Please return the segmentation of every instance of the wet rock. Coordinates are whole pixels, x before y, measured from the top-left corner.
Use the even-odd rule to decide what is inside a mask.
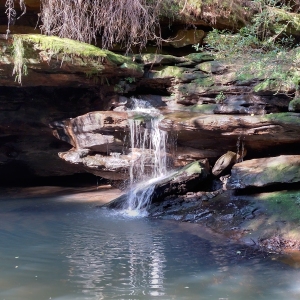
[[[153,197],[152,202],[158,201],[169,195],[176,194],[185,194],[189,192],[198,191],[201,189],[201,185],[205,184],[204,180],[206,179],[209,174],[209,165],[208,160],[204,160],[200,161],[197,161],[187,165],[179,170],[174,175],[163,180],[157,184],[154,193]]]
[[[162,206],[159,205],[159,210],[163,210],[167,207],[172,207],[174,212],[178,210],[176,207],[178,205],[178,201],[174,202],[167,196],[174,195],[180,195],[185,194],[192,191],[197,191],[201,189],[206,184],[205,180],[209,174],[209,165],[207,160],[193,162],[154,183],[155,187],[153,192],[151,205],[155,203],[163,202]],[[128,195],[125,194],[106,205],[106,207],[115,209],[122,208],[124,203],[127,201]],[[180,202],[191,203],[196,201],[200,199],[193,193],[193,197],[187,197],[185,200],[184,197],[180,197]],[[148,187],[144,185],[140,189],[145,189]]]
[[[0,103],[0,175],[1,183],[4,184],[8,181],[17,184],[23,183],[38,177],[45,178],[55,176],[66,176],[85,171],[78,165],[72,165],[59,158],[58,153],[66,151],[71,148],[64,139],[59,140],[53,136],[49,123],[56,119],[58,120],[84,114],[93,109],[103,109],[101,102],[101,96],[92,89],[82,87],[78,88],[58,87],[19,87],[17,88],[1,86]]]
[[[290,94],[291,94],[295,93],[296,89],[297,88],[293,85],[287,84],[282,83],[281,80],[275,79],[267,79],[261,82],[260,82],[253,87],[254,92],[259,95],[273,95],[277,93]]]
[[[286,183],[295,183],[300,181],[300,155],[280,155],[282,156],[268,158],[264,158],[248,160],[242,162],[234,165],[231,172],[231,176],[227,182],[226,187],[229,189],[241,189],[249,187],[263,187],[272,185],[276,185]]]

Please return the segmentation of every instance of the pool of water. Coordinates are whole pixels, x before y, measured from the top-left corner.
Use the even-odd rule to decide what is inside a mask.
[[[231,300],[290,299],[300,299],[300,271],[269,257],[240,245],[236,245],[204,231],[199,226],[142,218],[133,218],[115,214],[109,211],[96,208],[94,203],[67,202],[57,197],[56,199],[9,199],[0,201],[0,300],[79,299],[188,299],[213,300],[226,299]]]

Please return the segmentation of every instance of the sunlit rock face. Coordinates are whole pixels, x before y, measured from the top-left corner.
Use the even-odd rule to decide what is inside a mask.
[[[123,180],[128,177],[128,170],[130,166],[131,158],[124,154],[125,144],[125,138],[128,134],[129,128],[127,112],[119,112],[104,111],[100,112],[93,112],[74,118],[69,119],[59,122],[54,122],[50,125],[53,129],[54,136],[63,141],[67,142],[74,147],[66,152],[62,152],[58,153],[59,157],[69,163],[79,166],[95,175],[113,180]]]
[[[177,113],[167,114],[160,126],[165,130],[178,132],[178,143],[179,151],[189,150],[189,148],[198,149],[199,156],[202,148],[204,156],[214,159],[216,158],[216,150],[221,155],[225,153],[229,150],[236,151],[239,146],[241,151],[242,144],[248,149],[248,156],[261,155],[265,150],[268,154],[273,153],[288,153],[291,151],[297,151],[297,148],[289,147],[291,145],[300,143],[298,136],[300,127],[298,122],[300,115],[291,113],[274,114],[265,116],[214,115],[206,114]],[[193,157],[197,155],[195,150],[190,152]],[[213,150],[211,154],[207,153],[208,148]]]
[[[237,164],[233,168],[231,173],[231,177],[227,183],[227,188],[232,189],[239,189],[255,187],[266,187],[266,186],[283,184],[292,183],[298,183],[300,180],[300,155],[282,155],[281,156],[248,160]]]
[[[275,114],[269,116],[245,116],[192,114],[186,112],[180,113],[167,113],[159,125],[162,130],[172,134],[176,133],[176,151],[172,153],[175,166],[184,165],[190,161],[206,158],[210,159],[211,163],[215,161],[222,155],[230,150],[241,154],[246,147],[249,156],[262,155],[266,152],[277,154],[283,153],[287,154],[298,149],[289,146],[299,143],[300,126],[298,122],[300,117],[298,113]],[[128,116],[126,112],[93,112],[73,119],[52,123],[54,134],[58,138],[71,144],[74,148],[69,153],[59,153],[60,157],[73,164],[82,165],[95,174],[105,177],[111,171],[119,176],[114,175],[117,180],[122,178],[120,170],[128,168],[130,159],[124,155],[124,140],[129,139]],[[114,169],[109,167],[114,161]],[[100,173],[101,168],[108,173]],[[120,153],[117,158],[114,153]],[[231,166],[237,161],[230,162]]]

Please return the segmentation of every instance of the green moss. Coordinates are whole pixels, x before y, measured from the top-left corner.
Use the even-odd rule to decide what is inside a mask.
[[[211,94],[216,96],[222,92],[224,93],[228,91],[229,88],[226,86],[220,86],[214,85],[214,82],[209,78],[203,78],[206,80],[197,80],[187,84],[180,84],[178,88],[178,91],[185,95],[190,94],[196,94],[201,95],[207,93]]]
[[[299,35],[300,25],[300,15],[297,13],[292,13],[286,10],[273,7],[271,9],[271,7],[269,8],[274,17],[276,18],[276,22],[269,23],[270,29],[277,33],[283,32],[282,31],[286,33],[291,34]]]
[[[142,67],[138,64],[132,61],[132,58],[127,57],[114,53],[110,51],[101,49],[92,45],[64,38],[60,38],[55,36],[48,36],[37,34],[14,35],[13,51],[14,55],[14,74],[16,74],[16,78],[20,84],[23,72],[26,68],[26,63],[33,58],[39,58],[38,52],[35,50],[40,50],[39,54],[43,54],[44,57],[49,60],[53,57],[55,57],[62,61],[79,66],[85,67],[81,70],[85,70],[88,77],[99,76],[102,71],[106,68],[105,65],[116,65],[133,72],[134,73],[143,73]]]
[[[288,109],[290,110],[288,111],[300,111],[300,99],[299,97],[295,97],[292,101],[290,101]]]
[[[135,63],[131,61],[123,63],[120,67],[122,69],[129,69],[133,71],[143,73],[143,69],[142,66]]]
[[[26,34],[22,35],[14,35],[14,39],[20,39],[24,42],[31,43],[37,46],[34,46],[41,50],[50,51],[54,54],[60,54],[73,55],[87,58],[98,59],[106,58],[106,59],[115,64],[120,65],[127,62],[130,62],[130,58],[119,55],[114,53],[110,51],[101,49],[92,45],[65,38],[61,38],[54,36],[48,36],[37,34]]]
[[[272,80],[267,79],[267,80],[261,82],[254,86],[254,91],[257,92],[270,90],[276,88],[276,85],[274,81]]]
[[[214,59],[214,58],[211,54],[205,53],[192,53],[188,55],[187,54],[186,58],[196,63],[200,63],[208,61],[213,61]]]
[[[250,72],[252,73],[248,72],[244,72],[246,73],[240,73],[236,75],[236,79],[241,83],[247,82],[258,78],[257,75],[257,74]]]
[[[142,54],[136,55],[133,57],[137,60],[136,61],[142,62],[144,64],[155,64],[168,65],[173,65],[180,62],[184,61],[184,59],[170,55],[166,55],[154,53],[148,53],[146,54]]]
[[[276,192],[264,194],[260,197],[260,200],[263,200],[267,207],[270,212],[287,221],[295,221],[300,222],[300,191],[279,191],[281,192]]]
[[[281,123],[293,125],[297,125],[298,126],[300,119],[298,114],[296,114],[287,112],[285,113],[278,113],[268,114],[263,117],[265,120],[274,122],[275,123]]]
[[[212,66],[210,62],[204,62],[197,65],[197,66],[199,69],[200,70],[207,73],[211,73],[212,71]]]
[[[215,83],[213,78],[211,77],[203,77],[205,78],[201,77],[203,78],[198,78],[192,81],[192,83],[193,83],[199,86],[204,87],[210,87],[214,85]]]
[[[51,50],[56,53],[74,54],[79,56],[90,57],[106,57],[106,51],[100,49],[94,46],[76,41],[70,39],[55,37],[57,36],[47,36],[38,34],[34,35],[28,34],[22,35],[15,35],[14,38],[20,38],[22,41],[37,44],[40,49],[45,50]]]
[[[257,178],[253,178],[254,183],[259,184],[257,183],[276,182],[285,182],[285,179],[293,177],[293,175],[297,176],[299,172],[299,167],[297,166],[292,167],[288,162],[286,163],[279,163],[281,164],[274,163],[274,165],[267,165],[263,171]]]
[[[170,77],[180,78],[185,69],[175,66],[166,66],[168,67],[163,67],[159,72],[154,75],[154,78],[172,78]]]
[[[257,93],[270,93],[274,94],[279,93],[283,93],[287,94],[295,89],[295,85],[293,83],[289,82],[285,82],[279,79],[267,79],[263,81],[254,86],[253,90]]]
[[[190,164],[189,164],[181,169],[179,173],[185,173],[190,176],[190,175],[195,174],[200,174],[205,170],[202,166],[197,160],[196,162],[194,162]]]

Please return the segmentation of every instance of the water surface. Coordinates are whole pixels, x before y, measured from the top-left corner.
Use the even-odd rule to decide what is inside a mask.
[[[300,299],[300,271],[278,261],[240,245],[231,244],[201,230],[199,226],[142,218],[130,218],[107,211],[95,208],[95,204],[67,201],[57,199],[13,199],[1,200],[0,207],[0,300],[79,299],[190,299],[211,300],[228,299],[232,300],[289,299]]]

